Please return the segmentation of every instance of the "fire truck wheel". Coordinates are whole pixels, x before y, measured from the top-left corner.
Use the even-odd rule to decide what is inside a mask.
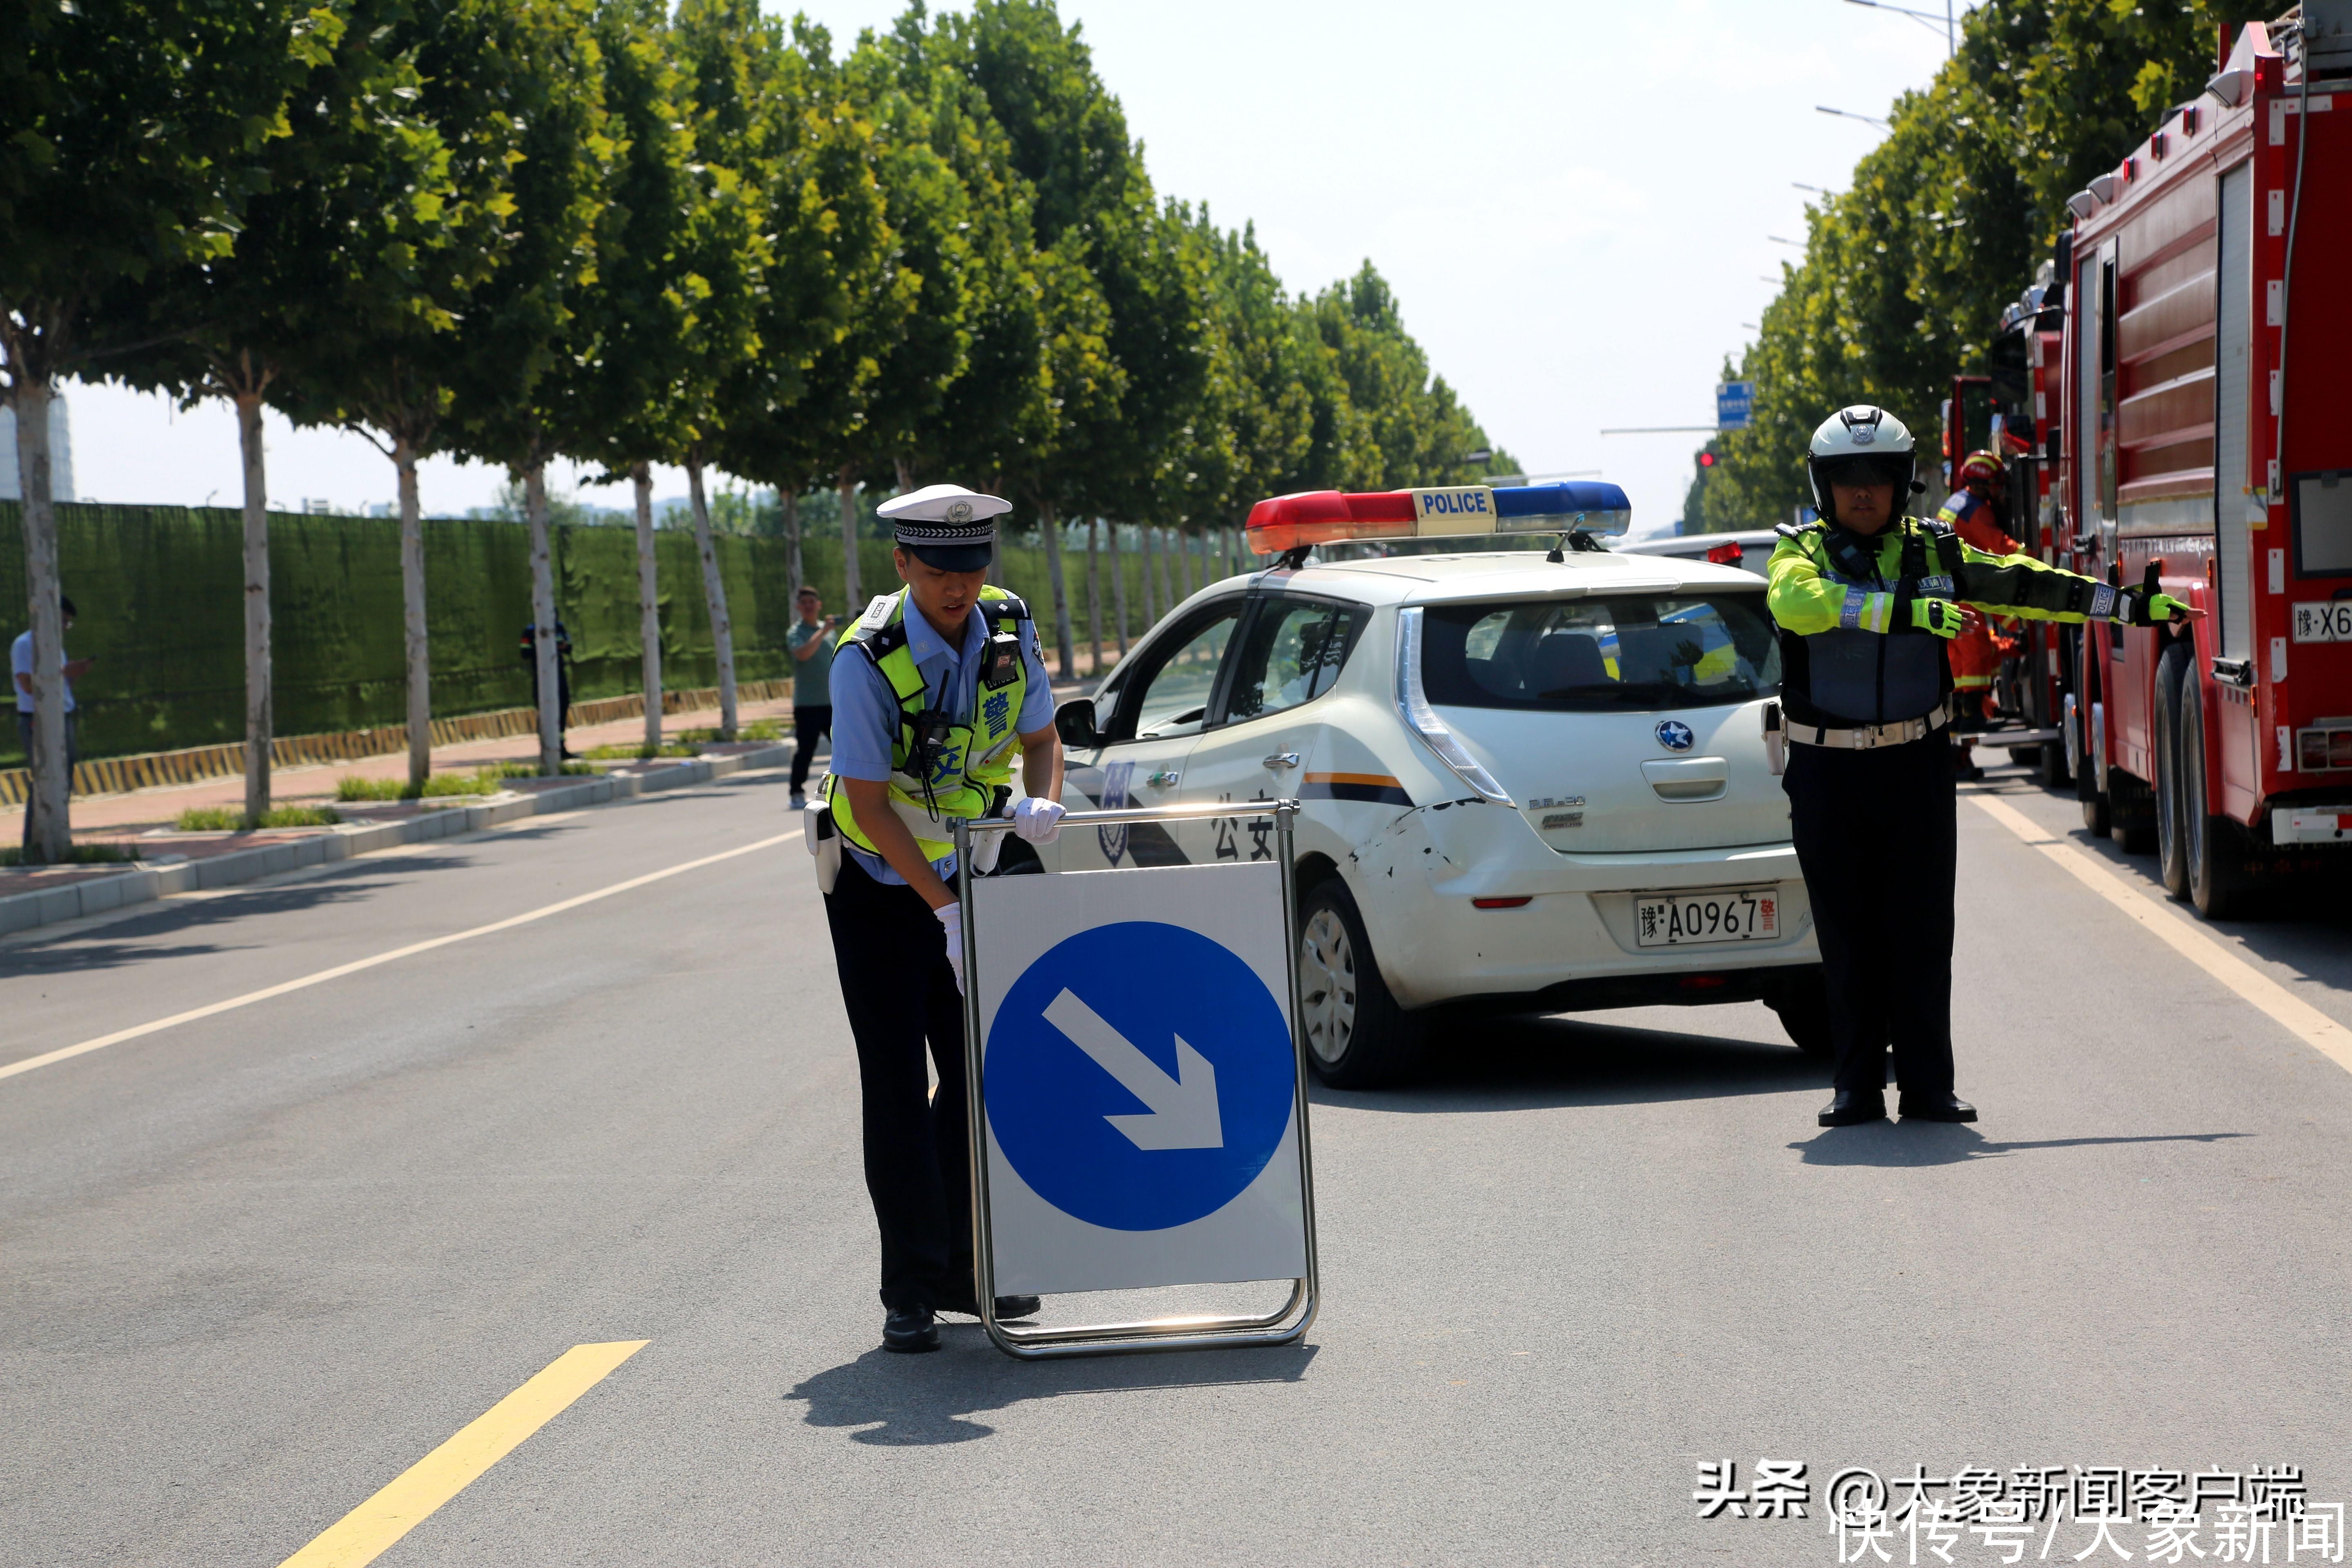
[[[2192,671],[2183,685],[2180,724],[2181,793],[2186,810],[2184,833],[2189,899],[2200,915],[2209,920],[2222,920],[2244,913],[2247,899],[2240,867],[2246,851],[2245,834],[2240,824],[2226,816],[2207,815],[2203,807],[2209,799],[2201,684]]]
[[[2156,818],[2153,791],[2147,784],[2110,765],[2106,804],[2109,839],[2127,854],[2148,854],[2157,848]]]
[[[2188,813],[2203,811],[2202,795],[2191,795],[2182,789],[2181,720],[2184,682],[2190,666],[2190,647],[2178,641],[2164,651],[2156,675],[2152,745],[2154,766],[2155,831],[2160,879],[2168,894],[2176,900],[2187,897],[2189,879],[2185,826]]]
[[[2044,787],[2055,789],[2071,783],[2071,773],[2068,766],[2066,747],[2063,740],[2042,742],[2036,763],[2039,781]]]
[[[1819,1061],[1834,1060],[1835,1049],[1830,1025],[1824,973],[1817,966],[1783,981],[1775,994],[1767,998],[1767,1005],[1774,1010],[1792,1043],[1807,1057]]]
[[[1423,1023],[1400,1007],[1380,973],[1355,903],[1344,884],[1336,875],[1314,886],[1302,899],[1299,922],[1298,984],[1308,1060],[1318,1079],[1340,1089],[1373,1088],[1393,1083],[1409,1076],[1417,1060],[1425,1030]]]

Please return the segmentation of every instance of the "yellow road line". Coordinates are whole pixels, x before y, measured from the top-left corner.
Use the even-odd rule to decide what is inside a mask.
[[[661,869],[494,922],[402,947],[123,1030],[0,1066],[0,1080],[184,1024],[227,1012],[377,966],[472,939],[509,930],[675,876],[782,844],[801,836],[802,828],[795,829],[741,847]]]
[[[575,1346],[369,1498],[283,1563],[280,1568],[362,1568],[534,1434],[647,1342],[644,1340]]]
[[[2040,851],[2150,932],[2301,1040],[2348,1071],[2352,1071],[2352,1030],[2298,997],[2231,951],[2215,936],[2184,918],[2166,900],[2069,841],[2053,837],[2012,806],[1990,795],[1971,793],[1967,797],[2026,844]]]

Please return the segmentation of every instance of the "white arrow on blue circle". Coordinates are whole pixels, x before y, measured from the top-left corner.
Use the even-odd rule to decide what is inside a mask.
[[[1065,988],[1042,1016],[1129,1092],[1151,1109],[1148,1114],[1107,1114],[1104,1119],[1142,1151],[1223,1148],[1223,1144],[1214,1068],[1180,1036],[1174,1037],[1179,1075],[1173,1079],[1070,991]]]

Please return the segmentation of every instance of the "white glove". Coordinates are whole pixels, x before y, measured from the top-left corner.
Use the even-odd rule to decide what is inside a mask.
[[[932,910],[943,928],[947,955],[954,974],[959,993],[962,994],[965,985],[964,964],[964,947],[961,903],[952,901]]]
[[[1014,831],[1024,839],[1033,844],[1051,844],[1056,839],[1066,808],[1057,802],[1037,797],[1024,797],[1013,805],[1012,816]]]

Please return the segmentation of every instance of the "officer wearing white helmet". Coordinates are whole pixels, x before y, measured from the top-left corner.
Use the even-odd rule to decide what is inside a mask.
[[[973,1271],[960,906],[952,890],[955,821],[1008,813],[1024,845],[1012,849],[1035,868],[1034,845],[1057,836],[1063,767],[1051,693],[1030,608],[1017,596],[984,583],[1005,500],[942,483],[888,500],[878,510],[893,523],[900,592],[878,596],[841,636],[831,671],[834,728],[830,770],[807,809],[840,981],[860,1063],[866,1175],[880,1233],[885,1348],[913,1352],[939,1348],[936,1311],[979,1315]],[[1022,1318],[1038,1310],[1035,1297],[997,1299],[998,1318]],[[991,834],[974,852],[975,871],[992,869],[1004,836]],[[1013,803],[1009,780],[1017,752],[1026,796]],[[930,1096],[925,1061],[927,1045],[939,1091]]]
[[[2140,626],[2183,617],[2188,606],[2147,584],[2121,588],[2017,555],[1991,555],[1963,542],[1948,525],[1904,516],[1916,482],[1913,436],[1891,413],[1868,405],[1842,408],[1816,429],[1807,464],[1820,521],[1784,526],[1768,568],[1769,609],[1780,629],[1788,760],[1783,782],[1825,972],[1836,1064],[1834,1096],[1817,1119],[1830,1127],[1881,1120],[1890,1047],[1905,1119],[1969,1122],[1977,1111],[1955,1094],[1949,1008],[1957,837],[1955,786],[1944,733],[1953,716],[1947,643],[1961,627],[1963,603],[1993,615],[2078,623],[2098,617]]]

